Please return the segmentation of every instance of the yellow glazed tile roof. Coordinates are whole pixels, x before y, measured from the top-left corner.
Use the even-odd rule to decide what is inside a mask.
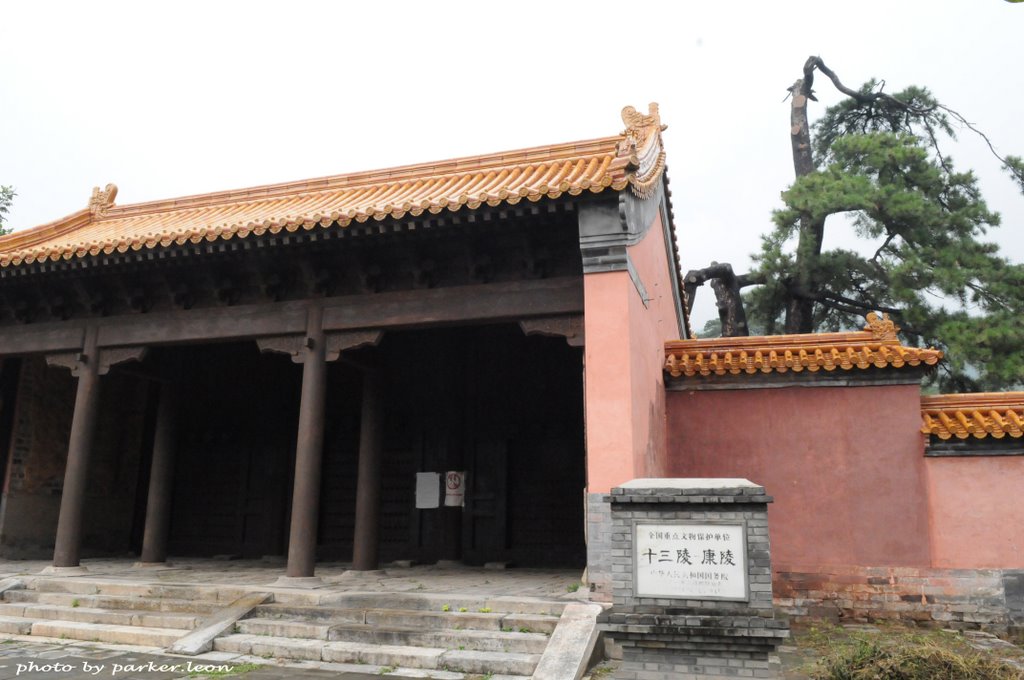
[[[942,351],[902,346],[896,336],[897,329],[887,316],[880,318],[870,312],[865,330],[858,332],[740,337],[672,341],[665,344],[665,369],[672,377],[770,373],[825,371],[912,366],[934,366],[942,357]]]
[[[662,174],[664,163],[657,106],[652,104],[649,116],[628,107],[622,111],[627,130],[614,137],[367,172],[122,206],[113,205],[118,188],[94,189],[88,208],[54,222],[0,238],[0,267],[181,244],[274,233],[348,226],[352,223],[432,213],[528,201],[629,187],[639,195],[645,195]]]
[[[1024,436],[1024,392],[956,394],[921,397],[922,417],[922,433],[936,436],[945,441],[954,437],[959,439],[992,437],[1000,439],[1006,436],[1017,438]]]

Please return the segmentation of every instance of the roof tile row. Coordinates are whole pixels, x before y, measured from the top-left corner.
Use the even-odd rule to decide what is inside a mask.
[[[943,357],[940,350],[902,346],[896,336],[897,328],[887,317],[869,313],[865,331],[854,332],[720,338],[676,341],[665,344],[665,368],[673,377],[797,372],[805,370],[809,372],[911,366],[933,366]]]
[[[527,157],[509,158],[506,165],[496,165],[486,158],[474,165],[468,160],[454,161],[448,166],[421,166],[422,172],[392,170],[316,180],[296,186],[281,185],[127,206],[97,205],[56,222],[0,239],[0,266],[85,256],[270,233],[291,232],[379,220],[478,207],[485,204],[494,206],[597,191],[609,188],[619,190],[627,186],[627,160],[616,156],[617,137],[586,144],[554,148],[540,162]]]
[[[921,401],[922,413],[922,433],[935,436],[942,440],[992,437],[998,439],[1008,436],[1018,438],[1024,436],[1024,392],[954,394],[923,397]]]

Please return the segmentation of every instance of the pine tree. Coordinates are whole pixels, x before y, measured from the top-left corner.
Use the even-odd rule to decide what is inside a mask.
[[[890,96],[873,80],[858,90],[848,89],[820,58],[812,57],[805,64],[803,77],[791,87],[793,151],[796,180],[783,195],[784,206],[773,214],[774,229],[764,236],[753,273],[720,275],[721,265],[687,274],[690,288],[716,278],[716,292],[729,280],[736,300],[738,287],[762,284],[745,292],[741,298],[751,325],[769,334],[860,328],[867,311],[886,311],[896,320],[909,344],[940,346],[948,357],[939,376],[943,390],[963,392],[1024,386],[1024,265],[1010,262],[984,235],[999,224],[999,215],[988,209],[972,172],[958,170],[941,148],[961,127],[985,137],[960,114],[938,102],[926,88],[911,87]],[[812,128],[807,121],[807,101],[816,101],[812,87],[815,70],[826,75],[848,98],[828,109]],[[872,244],[865,252],[843,249],[822,250],[825,229],[852,229]],[[731,302],[719,296],[723,333],[746,334],[743,313],[730,309]],[[1000,157],[989,142],[989,147],[1024,192],[1024,164],[1018,157]],[[728,322],[737,318],[744,321],[742,327]]]
[[[14,198],[17,195],[12,186],[0,186],[0,235],[10,233],[11,229],[4,228],[4,224],[9,208],[12,203]]]

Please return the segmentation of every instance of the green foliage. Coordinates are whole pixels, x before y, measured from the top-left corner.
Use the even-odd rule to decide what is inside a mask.
[[[1004,661],[969,652],[958,652],[933,640],[901,641],[894,644],[885,644],[880,640],[859,639],[855,644],[822,659],[812,677],[819,680],[1020,680],[1023,673]]]
[[[4,227],[7,215],[14,198],[17,194],[13,187],[9,186],[0,186],[0,236],[11,232],[11,229]]]
[[[814,300],[813,327],[820,331],[860,329],[867,311],[888,311],[913,345],[936,346],[947,352],[939,378],[943,391],[973,391],[1021,387],[1024,376],[1024,268],[999,254],[998,246],[984,239],[989,229],[999,226],[999,216],[987,207],[972,173],[957,170],[949,157],[941,154],[940,139],[955,137],[953,123],[963,119],[937,102],[925,88],[910,88],[889,98],[866,101],[850,98],[827,110],[814,127],[815,171],[798,178],[783,194],[784,207],[773,214],[774,230],[763,237],[761,252],[756,256],[758,270],[767,275],[769,283],[744,294],[750,326],[779,333],[789,301],[796,297]],[[850,229],[867,242],[863,252],[837,248],[807,253],[816,246],[806,232],[816,222],[827,230]],[[1024,192],[1024,160],[1008,156],[1003,164]],[[878,91],[873,80],[859,90],[863,96]]]
[[[1018,185],[1021,191],[1024,192],[1024,160],[1016,156],[1007,156],[1004,164],[1007,171]]]

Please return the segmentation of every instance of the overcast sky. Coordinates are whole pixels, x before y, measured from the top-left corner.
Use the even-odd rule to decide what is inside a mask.
[[[874,76],[886,80],[888,92],[913,84],[924,85],[987,132],[1002,152],[1024,155],[1024,72],[1020,60],[1024,7],[999,0],[921,0],[677,2],[370,2],[47,2],[4,2],[0,22],[0,182],[19,191],[9,221],[17,229],[45,223],[85,207],[93,186],[117,183],[121,204],[618,134],[621,107],[660,101],[684,269],[706,266],[713,259],[744,268],[792,176],[786,89],[798,76],[807,55],[818,54],[852,87]],[[1024,201],[977,141],[965,134],[953,154],[960,167],[975,167],[990,205],[1004,214],[1004,225],[992,235],[1015,261],[1024,259]],[[710,291],[698,297],[695,328],[715,313]],[[812,116],[839,99],[822,78]],[[843,242],[837,228],[825,244]]]

